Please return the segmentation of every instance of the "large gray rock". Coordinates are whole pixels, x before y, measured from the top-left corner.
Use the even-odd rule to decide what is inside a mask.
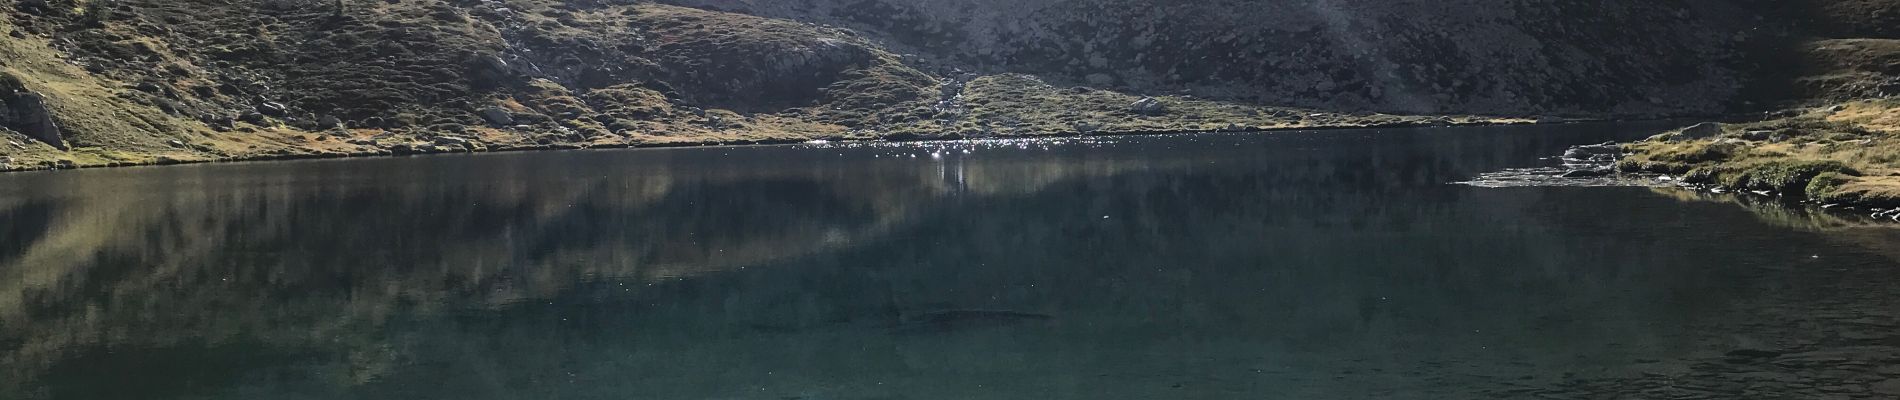
[[[497,107],[488,107],[480,110],[479,113],[482,118],[491,124],[497,126],[510,126],[515,124],[515,119],[510,111]]]
[[[1566,161],[1580,162],[1589,161],[1612,161],[1621,155],[1622,152],[1620,147],[1614,144],[1598,144],[1596,145],[1586,145],[1574,146],[1566,150],[1562,157]]]
[[[513,74],[513,68],[506,60],[494,55],[481,55],[476,57],[469,62],[472,81],[479,87],[496,87],[504,85]]]
[[[285,104],[274,102],[264,102],[256,107],[258,112],[271,117],[283,118],[289,116],[289,108]]]
[[[1130,105],[1129,110],[1130,112],[1141,115],[1158,115],[1165,114],[1167,110],[1166,106],[1157,99],[1150,97],[1145,97]]]
[[[467,139],[451,136],[439,136],[432,139],[433,144],[451,146],[466,146],[470,145],[470,141]]]
[[[62,150],[67,149],[62,132],[53,118],[44,97],[37,93],[20,89],[15,89],[0,93],[0,103],[4,103],[4,107],[0,109],[0,125]]]

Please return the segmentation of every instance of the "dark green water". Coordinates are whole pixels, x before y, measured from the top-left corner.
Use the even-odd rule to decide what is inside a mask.
[[[1140,137],[1070,140],[565,152],[113,169],[0,175],[0,399],[1121,399],[1810,398],[1877,396],[1898,375],[1899,243],[1886,229],[1766,206],[1646,188],[1480,188],[1447,184],[1501,168],[1541,165],[1568,145],[1644,136],[1660,126],[1575,126]]]

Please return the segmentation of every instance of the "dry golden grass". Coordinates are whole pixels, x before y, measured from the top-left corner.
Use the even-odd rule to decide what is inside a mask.
[[[1900,99],[1855,101],[1821,108],[1790,118],[1727,126],[1723,134],[1700,140],[1668,140],[1669,134],[1624,146],[1632,153],[1618,164],[1624,170],[1686,175],[1685,181],[1715,185],[1734,190],[1767,190],[1823,202],[1885,207],[1900,206]]]

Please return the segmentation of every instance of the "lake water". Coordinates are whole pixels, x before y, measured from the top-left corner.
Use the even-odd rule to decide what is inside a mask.
[[[1447,184],[1498,169],[1542,165],[1568,145],[1641,137],[1668,126],[1630,124],[952,142],[558,152],[133,168],[0,175],[0,399],[1023,399],[1889,398],[1900,391],[1900,238],[1886,228],[1756,201],[1649,188],[1484,188]]]

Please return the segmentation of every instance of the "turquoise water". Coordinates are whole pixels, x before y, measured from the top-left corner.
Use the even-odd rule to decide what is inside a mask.
[[[1877,396],[1896,373],[1894,261],[1900,245],[1888,231],[1770,205],[1649,188],[1484,188],[1447,184],[1498,169],[1542,165],[1568,145],[1641,137],[1662,127],[1642,125],[1571,125],[1552,127],[1476,128],[562,152],[183,166],[0,175],[0,399],[1125,399],[1806,398]]]

